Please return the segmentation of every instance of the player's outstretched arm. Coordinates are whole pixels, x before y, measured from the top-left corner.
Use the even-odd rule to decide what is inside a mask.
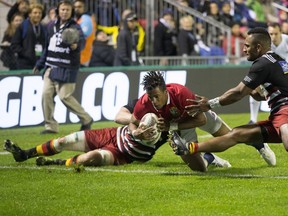
[[[188,105],[184,108],[188,111],[192,113],[201,112],[205,112],[209,110],[209,109],[213,109],[222,106],[224,106],[232,104],[240,100],[247,95],[249,95],[253,90],[245,85],[245,84],[241,82],[235,87],[230,89],[220,96],[209,100],[206,97],[202,96],[196,95],[196,100],[187,99],[187,101],[190,101],[194,103],[192,105]]]

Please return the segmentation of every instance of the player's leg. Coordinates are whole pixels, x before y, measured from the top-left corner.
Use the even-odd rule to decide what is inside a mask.
[[[62,151],[67,150],[85,151],[86,153],[75,156],[66,160],[56,159],[52,159],[45,157],[38,157],[36,161],[36,165],[64,165],[68,166],[75,165],[94,166],[115,165],[119,165],[124,164],[131,163],[130,159],[118,149],[117,144],[117,128],[101,128],[103,129],[80,131],[75,134],[71,134],[75,136],[67,136],[59,147]],[[80,135],[83,134],[83,136]]]
[[[188,155],[181,155],[181,159],[185,162],[190,169],[194,171],[206,172],[207,170],[208,165],[209,165],[207,160],[204,159],[202,154],[200,153],[196,153],[198,154]],[[181,130],[181,138],[186,142],[197,141],[197,135],[195,129],[196,128],[190,128],[192,129]],[[177,135],[179,136],[178,133]]]
[[[222,152],[235,145],[239,143],[262,142],[264,137],[262,133],[263,131],[260,126],[254,125],[243,125],[232,129],[232,131],[222,136],[212,138],[206,141],[198,143],[193,142],[189,143],[184,143],[182,139],[176,138],[170,140],[170,144],[176,154],[193,154],[199,152]]]
[[[280,127],[281,137],[282,141],[286,151],[288,152],[288,124],[285,124]]]
[[[84,154],[79,155],[77,158],[68,159],[66,163],[66,166],[72,165],[74,160],[76,164],[87,166],[98,166],[113,165],[114,163],[114,159],[113,155],[110,151],[106,150],[96,149],[97,150],[90,151]]]
[[[280,133],[281,139],[286,150],[287,152],[288,150],[288,110],[287,108],[288,106],[284,106],[282,109],[277,112],[277,115],[274,115],[273,122],[272,121],[274,129],[278,134]],[[276,131],[277,128],[279,128],[280,132],[279,131]],[[270,135],[270,137],[272,136],[274,135]]]
[[[181,157],[182,159],[192,170],[197,171],[206,172],[209,165],[214,165],[218,167],[231,167],[231,164],[227,161],[219,157],[214,154],[207,152],[206,152],[202,154],[197,154],[192,156],[190,155],[182,155]],[[197,135],[195,128],[190,128],[192,129],[181,130],[181,138],[187,142],[197,141],[198,140]]]
[[[4,149],[12,153],[14,158],[17,162],[21,162],[26,160],[30,158],[41,156],[49,156],[57,154],[63,151],[63,150],[76,151],[81,151],[85,152],[89,150],[89,149],[86,142],[85,135],[84,131],[79,131],[63,137],[55,139],[50,140],[42,144],[38,145],[35,147],[25,150],[23,150],[18,146],[11,141],[10,140],[6,140],[4,144]]]
[[[230,132],[232,130],[231,129],[217,114],[212,111],[205,112],[205,113],[207,120],[207,122],[205,126],[201,127],[200,128],[205,131],[212,134],[215,137],[221,136],[226,134]],[[265,161],[268,165],[275,166],[276,164],[276,157],[273,151],[272,151],[267,143],[259,142],[256,142],[252,143],[247,143],[247,145],[250,145],[254,147]]]
[[[219,137],[215,137],[206,141],[199,143],[200,144],[195,143],[191,143],[189,146],[190,153],[197,152],[208,152],[206,151],[215,152],[222,152],[235,145],[239,143],[247,143],[258,142],[262,142],[262,138],[261,129],[259,126],[255,125],[243,125],[232,129],[232,131],[224,135]]]
[[[63,165],[70,166],[75,165],[94,166],[98,166],[113,165],[114,163],[114,157],[112,153],[108,150],[106,150],[96,149],[83,154],[77,155],[71,158],[65,160],[61,159],[53,159],[46,157],[39,157],[36,159],[36,163],[38,166],[53,165]]]
[[[212,111],[209,111],[204,113],[206,117],[206,124],[203,126],[199,128],[209,133],[214,136],[220,136],[224,134],[226,134],[231,131],[231,129],[216,113]],[[231,167],[231,163],[230,165],[229,161],[225,160],[218,156],[214,154],[206,152],[204,155],[207,161],[213,165],[217,166],[218,167]]]

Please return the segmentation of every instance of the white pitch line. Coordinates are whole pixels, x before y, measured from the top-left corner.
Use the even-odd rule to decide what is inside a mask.
[[[0,152],[0,155],[7,155],[11,153],[8,152]]]
[[[208,173],[192,172],[175,172],[171,171],[155,170],[125,170],[117,169],[119,170],[113,169],[97,168],[93,168],[85,167],[85,171],[94,172],[101,172],[122,173],[131,173],[150,174],[154,174],[175,175],[181,175],[202,176],[220,177],[237,178],[257,178],[278,179],[288,179],[288,176],[265,176],[261,175],[245,174],[226,174],[212,173],[206,172]],[[0,166],[0,169],[18,169],[39,170],[52,170],[69,171],[73,171],[73,168],[56,167],[50,166],[52,167],[46,167],[17,166],[18,167],[10,166]]]

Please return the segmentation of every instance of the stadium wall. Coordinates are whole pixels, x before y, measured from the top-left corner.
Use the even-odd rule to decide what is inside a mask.
[[[79,73],[75,96],[85,109],[93,118],[95,122],[105,120],[112,120],[120,107],[124,105],[131,99],[140,97],[143,93],[141,82],[143,77],[148,70],[155,70],[155,65],[154,67],[102,68],[88,68]],[[24,72],[13,73],[9,72],[9,75],[2,72],[0,74],[0,128],[5,128],[29,126],[43,125],[43,117],[41,101],[42,88],[43,84],[41,75],[32,75],[24,71]],[[228,89],[238,84],[243,78],[248,70],[247,66],[228,67],[224,66],[204,67],[161,67],[157,66],[157,70],[163,70],[166,83],[176,82],[185,85],[195,93],[211,98],[218,96]],[[74,114],[69,112],[66,108],[60,101],[58,97],[56,97],[55,119],[60,123],[76,123],[80,121]],[[216,109],[216,113],[240,113],[249,112],[248,97],[243,100],[232,105]]]

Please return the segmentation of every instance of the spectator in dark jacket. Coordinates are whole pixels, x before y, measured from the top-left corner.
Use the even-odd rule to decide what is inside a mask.
[[[220,28],[218,26],[208,25],[206,26],[207,38],[207,45],[210,46],[222,46],[223,35]],[[217,3],[212,1],[209,5],[209,10],[207,16],[212,18],[217,21],[223,23],[223,19],[222,21],[223,16],[220,14],[219,7]]]
[[[12,19],[13,15],[17,13],[23,15],[25,19],[28,18],[29,2],[28,0],[17,0],[15,3],[10,9],[7,14],[7,19],[8,23],[10,23]]]
[[[194,21],[192,17],[193,16],[188,15],[180,18],[180,28],[178,36],[178,55],[183,56],[185,56],[198,55],[199,49],[198,47],[197,49],[197,40],[196,36],[192,30]]]
[[[35,3],[37,4],[31,4],[29,10],[29,17],[25,20],[23,22],[17,29],[15,34],[12,38],[11,47],[12,51],[17,54],[17,69],[33,69],[36,62],[40,57],[44,48],[45,44],[46,36],[46,31],[42,24],[40,23],[42,18],[42,14],[44,9],[41,4]]]
[[[94,42],[93,45],[93,50],[91,59],[89,65],[89,67],[106,66],[113,66],[114,59],[115,55],[115,51],[113,47],[113,46],[108,44],[108,38],[107,34],[103,31],[102,30],[98,30],[96,33],[96,37]]]
[[[137,44],[137,42],[136,35],[134,35],[134,31],[137,25],[137,17],[135,13],[132,12],[128,14],[124,20],[123,27],[120,31],[117,38],[117,45],[115,57],[114,62],[114,66],[124,66],[137,65],[139,64],[137,52],[136,48]]]
[[[221,19],[224,24],[230,27],[232,27],[233,23],[233,17],[230,13],[231,11],[231,7],[230,2],[226,1],[224,1],[221,8],[221,12],[220,12],[222,16]]]
[[[5,30],[3,38],[1,44],[1,48],[2,50],[1,55],[0,57],[5,67],[9,68],[9,70],[15,70],[17,69],[17,65],[16,58],[12,49],[11,48],[11,42],[16,30],[21,24],[23,22],[24,18],[22,14],[17,13],[15,14],[14,14],[12,18],[11,23],[9,23],[7,29]]]
[[[171,10],[167,9],[166,8],[163,12],[162,18],[160,18],[159,23],[155,26],[154,39],[154,55],[157,56],[173,56],[177,55],[176,46],[177,37],[173,15]]]

